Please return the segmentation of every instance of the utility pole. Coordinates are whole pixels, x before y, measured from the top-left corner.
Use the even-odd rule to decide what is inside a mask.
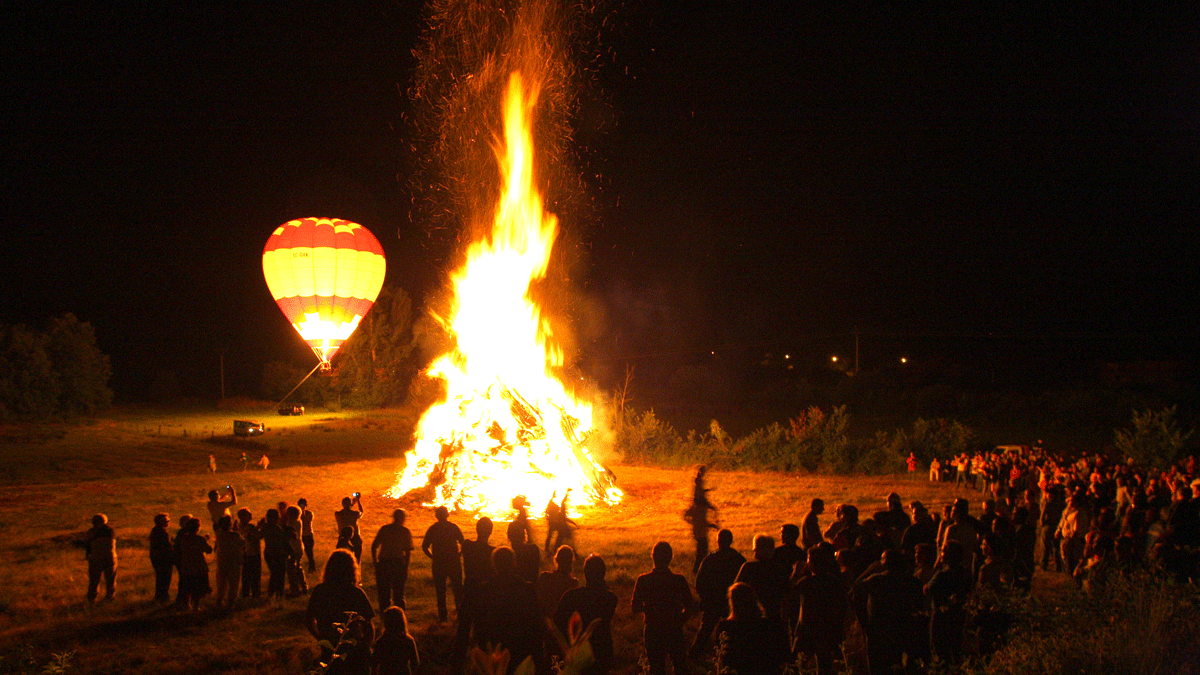
[[[856,376],[859,371],[859,332],[856,326],[855,333],[855,365],[854,370]]]
[[[221,395],[221,400],[223,403],[225,396],[225,388],[224,365],[224,350],[220,354],[220,373]]]

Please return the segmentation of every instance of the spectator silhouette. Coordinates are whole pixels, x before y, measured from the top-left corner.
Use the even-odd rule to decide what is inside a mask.
[[[764,617],[753,588],[745,583],[739,582],[732,585],[728,591],[729,616],[718,623],[716,630],[718,642],[723,644],[724,650],[721,666],[729,669],[738,675],[779,675],[789,656],[787,632],[777,618]]]
[[[461,543],[463,570],[463,594],[457,606],[458,624],[456,639],[456,648],[460,653],[470,643],[470,633],[482,605],[481,593],[484,584],[492,578],[493,572],[491,559],[494,548],[487,542],[493,531],[493,524],[489,517],[481,517],[476,524],[476,540],[465,540]]]
[[[177,603],[183,607],[198,610],[201,599],[211,593],[208,564],[205,555],[214,552],[207,535],[199,535],[201,523],[199,518],[189,518],[176,540],[180,556],[180,576]]]
[[[560,504],[552,512],[548,510],[547,515],[547,555],[549,556],[551,550],[556,551],[563,545],[567,544],[573,540],[573,528],[577,526],[575,522],[569,518],[569,508],[568,503],[570,492],[569,487],[564,494]],[[550,546],[551,534],[554,539],[552,546]]]
[[[934,544],[926,542],[920,542],[915,548],[914,554],[915,562],[914,575],[923,586],[929,582],[936,570],[937,556],[937,550]]]
[[[299,520],[301,528],[301,539],[308,564],[308,572],[316,572],[316,565],[314,556],[315,542],[315,538],[313,533],[312,524],[314,516],[313,512],[307,509],[308,501],[304,498],[300,498],[297,503],[301,513]]]
[[[406,513],[402,508],[393,511],[393,522],[382,526],[377,533],[371,545],[371,553],[375,566],[378,602],[381,611],[394,605],[402,609],[406,607],[405,598],[405,590],[412,551],[414,547],[411,532],[404,524],[406,520]]]
[[[670,571],[669,566],[674,554],[668,542],[660,541],[653,547],[652,557],[655,566],[651,572],[640,575],[635,582],[631,603],[633,612],[645,614],[644,642],[651,675],[664,675],[667,671],[666,664],[668,659],[673,663],[675,675],[685,675],[686,669],[683,625],[694,603],[693,596],[685,578]]]
[[[266,514],[266,522],[261,527],[261,536],[263,543],[263,557],[269,571],[267,593],[267,597],[282,597],[284,593],[288,559],[290,548],[286,533],[280,523],[280,513],[274,509],[269,509]]]
[[[324,569],[322,582],[312,589],[306,611],[306,627],[317,640],[327,640],[336,645],[339,636],[334,624],[345,622],[347,612],[353,612],[369,621],[375,615],[367,596],[359,584],[359,567],[351,552],[343,550],[335,550],[330,556]]]
[[[364,511],[361,501],[361,495],[357,493],[351,497],[343,497],[342,502],[342,509],[335,511],[335,520],[339,534],[346,527],[353,528],[353,533],[349,543],[357,561],[361,560],[362,548],[362,541],[358,523]],[[357,512],[353,509],[357,505]]]
[[[775,548],[774,539],[768,535],[760,534],[754,537],[754,559],[744,563],[739,571],[735,581],[745,583],[754,589],[756,598],[763,606],[767,618],[782,621],[782,607],[784,596],[787,590],[789,576],[772,559]]]
[[[806,550],[810,549],[820,543],[824,541],[820,527],[819,517],[824,511],[824,501],[819,498],[814,498],[811,503],[810,509],[806,515],[802,523],[802,536],[801,545]]]
[[[522,579],[517,575],[515,554],[507,546],[494,549],[492,556],[494,576],[482,586],[483,601],[475,631],[475,642],[480,645],[498,645],[508,649],[511,654],[509,669],[510,674],[526,657],[533,657],[535,664],[544,665],[543,638],[544,619],[540,615],[537,596],[533,584]]]
[[[535,583],[535,587],[543,617],[552,618],[562,596],[569,590],[578,587],[579,582],[571,573],[575,555],[574,551],[570,546],[564,545],[558,548],[555,555],[555,562],[556,566],[554,570],[540,573]]]
[[[88,581],[87,598],[89,603],[93,603],[97,597],[100,580],[103,576],[106,586],[106,600],[111,600],[115,593],[115,579],[117,563],[116,538],[114,530],[108,523],[106,514],[97,514],[92,517],[92,526],[85,535],[84,544],[88,566]]]
[[[515,524],[525,531],[524,537],[523,541],[536,546],[535,542],[536,540],[528,515],[528,500],[522,495],[515,496],[511,503],[513,509],[516,513],[510,527]],[[518,565],[520,560],[519,552],[514,549],[514,553],[518,553]],[[510,536],[507,538],[511,541],[514,539]]]
[[[912,524],[905,529],[902,536],[900,548],[907,555],[912,555],[918,545],[924,543],[930,544],[936,550],[938,523],[933,520],[925,506],[920,501],[913,501],[910,506],[912,513]]]
[[[393,606],[382,611],[383,632],[375,643],[371,661],[371,675],[414,675],[420,665],[418,651],[415,641],[409,633],[406,613],[401,607]]]
[[[437,602],[439,621],[447,621],[448,613],[446,598],[447,582],[449,583],[455,599],[456,611],[462,594],[462,572],[459,554],[459,544],[465,540],[460,529],[456,524],[448,521],[449,512],[445,506],[437,506],[434,511],[436,520],[428,529],[424,535],[422,550],[431,560],[431,567]]]
[[[354,552],[354,528],[349,526],[341,528],[337,541],[335,545],[335,549],[348,550],[353,556]],[[358,561],[357,555],[355,560]]]
[[[516,561],[516,567],[518,576],[531,584],[535,583],[540,569],[541,559],[541,554],[536,544],[530,543],[524,538],[528,532],[527,527],[523,527],[519,522],[514,521],[507,527],[507,536],[511,549],[514,553]]]
[[[699,596],[702,613],[702,622],[692,649],[692,656],[699,656],[709,649],[717,623],[726,615],[728,602],[727,595],[728,588],[734,583],[745,561],[744,555],[732,548],[733,534],[729,529],[723,529],[718,532],[717,541],[717,550],[705,557],[696,575],[696,591]]]
[[[873,519],[880,530],[881,534],[889,540],[889,548],[901,548],[902,538],[905,531],[912,523],[908,514],[904,511],[901,498],[895,491],[886,496],[886,510],[875,512]]]
[[[964,563],[972,573],[982,561],[979,552],[981,532],[981,523],[969,515],[969,504],[966,499],[959,498],[955,500],[952,509],[950,523],[941,534],[939,542],[939,548],[944,549],[947,542],[952,541],[958,542],[963,547]]]
[[[217,591],[216,598],[218,606],[226,605],[232,607],[237,597],[241,577],[245,546],[243,537],[233,526],[231,516],[223,515],[216,525],[215,549],[217,566]]]
[[[804,550],[797,544],[800,536],[800,528],[793,524],[789,523],[780,526],[780,545],[775,548],[772,559],[784,572],[789,578],[794,572],[795,563],[805,560]]]
[[[192,518],[192,514],[184,514],[179,517],[177,531],[172,543],[172,560],[181,581],[182,579],[181,554],[179,547],[179,535],[183,534],[187,523]],[[177,587],[176,605],[180,606],[184,604],[182,593],[182,589]]]
[[[835,551],[840,551],[852,547],[856,542],[861,529],[858,519],[858,510],[856,506],[848,504],[843,504],[838,506],[835,512],[836,519],[826,531],[824,536],[834,547]]]
[[[590,640],[594,661],[593,667],[582,675],[603,675],[611,669],[613,660],[613,642],[611,623],[618,600],[616,594],[609,590],[605,582],[606,564],[600,556],[592,554],[583,563],[585,585],[567,591],[562,597],[554,614],[554,622],[565,636],[572,615],[578,614],[584,627],[596,622]]]
[[[210,522],[216,524],[223,515],[230,515],[230,508],[238,503],[235,489],[231,486],[227,486],[226,493],[230,498],[227,500],[220,500],[220,493],[216,490],[211,490],[208,494],[208,500],[206,507],[210,516]]]
[[[853,595],[859,620],[866,636],[869,666],[871,675],[882,675],[903,667],[903,654],[915,655],[920,648],[913,642],[919,640],[921,633],[917,619],[924,602],[921,586],[914,576],[905,572],[905,561],[900,551],[888,550],[882,556],[884,571],[870,576],[856,584]]]
[[[548,559],[551,554],[551,541],[555,531],[555,523],[561,511],[561,507],[557,501],[557,493],[554,492],[548,502],[544,511],[547,527],[544,546],[545,555]]]
[[[965,562],[966,554],[965,549],[959,541],[950,540],[943,545],[938,568],[924,588],[924,593],[933,605],[930,626],[930,642],[934,656],[951,666],[961,662],[963,633],[966,620],[965,606],[970,597],[973,584],[972,575]]]
[[[253,516],[249,509],[243,508],[237,512],[238,520],[238,529],[244,541],[240,597],[246,597],[259,598],[261,591],[262,561],[262,530],[252,522]]]
[[[288,542],[287,553],[286,573],[290,596],[296,596],[309,592],[302,564],[303,556],[303,549],[301,539],[300,509],[295,506],[289,506],[286,510],[282,525]],[[360,548],[356,555],[356,563],[361,550],[361,540]]]
[[[169,515],[165,513],[159,513],[154,518],[154,525],[149,536],[149,555],[152,566],[155,572],[155,602],[166,603],[170,600],[169,592],[174,564],[171,537],[167,528],[169,524]]]
[[[706,466],[702,465],[697,468],[694,480],[693,496],[691,503],[684,514],[684,520],[691,525],[695,546],[695,554],[693,564],[693,573],[698,572],[699,567],[703,560],[708,554],[708,531],[720,527],[708,519],[708,515],[711,511],[715,518],[717,510],[708,497],[709,489],[705,486]]]
[[[793,598],[799,609],[799,617],[795,629],[794,651],[799,655],[814,655],[819,675],[833,674],[833,661],[841,655],[846,616],[848,607],[849,587],[837,566],[832,545],[825,541],[808,549],[807,564],[804,571],[793,585]]]

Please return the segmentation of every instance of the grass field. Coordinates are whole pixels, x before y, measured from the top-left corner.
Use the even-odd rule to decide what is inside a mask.
[[[328,556],[336,538],[332,513],[343,496],[360,490],[366,510],[361,527],[367,543],[398,505],[410,510],[410,527],[418,539],[433,519],[430,510],[381,496],[390,485],[411,431],[412,416],[403,412],[265,418],[271,431],[251,444],[234,444],[228,434],[234,414],[158,414],[126,412],[76,427],[4,430],[6,471],[0,482],[0,595],[0,653],[9,653],[19,644],[32,644],[41,663],[57,652],[75,651],[71,673],[297,673],[316,650],[302,623],[305,598],[254,602],[232,611],[205,610],[197,614],[181,614],[152,606],[153,576],[147,555],[147,537],[157,512],[205,514],[206,491],[232,482],[239,490],[240,503],[259,515],[279,501],[306,497],[313,512],[318,558]],[[691,534],[680,516],[690,496],[690,472],[617,465],[614,469],[627,496],[619,506],[583,509],[575,544],[581,556],[595,551],[608,561],[610,584],[621,600],[614,623],[619,671],[634,672],[640,652],[640,621],[631,615],[628,604],[635,576],[650,569],[649,548],[662,538],[676,546],[675,570],[691,575]],[[735,546],[747,553],[755,532],[777,534],[780,523],[799,522],[813,496],[832,504],[852,502],[868,513],[881,507],[888,491],[939,506],[954,496],[951,488],[908,476],[862,478],[714,472],[708,481],[723,524],[735,531]],[[81,549],[74,546],[96,512],[106,512],[120,539],[117,600],[89,607],[85,600],[86,566]],[[429,673],[448,671],[447,647],[454,625],[437,623],[427,560],[418,553],[411,571],[408,595],[410,623]],[[242,472],[236,462],[243,445],[271,455],[271,470]],[[374,599],[374,574],[368,562],[363,569],[363,586]],[[472,538],[474,521],[466,513],[451,517]],[[215,477],[206,472],[208,452],[218,455],[219,471]]]

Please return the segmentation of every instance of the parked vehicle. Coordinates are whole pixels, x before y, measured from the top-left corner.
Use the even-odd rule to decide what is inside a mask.
[[[293,415],[303,415],[305,411],[304,405],[292,405],[285,405],[279,408],[278,413],[280,415],[288,416]]]
[[[265,430],[263,423],[259,421],[241,420],[234,420],[234,434],[240,436],[255,436],[263,434]]]

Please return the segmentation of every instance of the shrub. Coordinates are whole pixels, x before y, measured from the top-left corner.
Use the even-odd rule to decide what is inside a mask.
[[[1114,445],[1118,451],[1140,463],[1162,467],[1173,461],[1181,452],[1193,432],[1182,432],[1175,418],[1177,407],[1173,406],[1159,411],[1146,410],[1140,413],[1134,410],[1131,428],[1115,430]]]

